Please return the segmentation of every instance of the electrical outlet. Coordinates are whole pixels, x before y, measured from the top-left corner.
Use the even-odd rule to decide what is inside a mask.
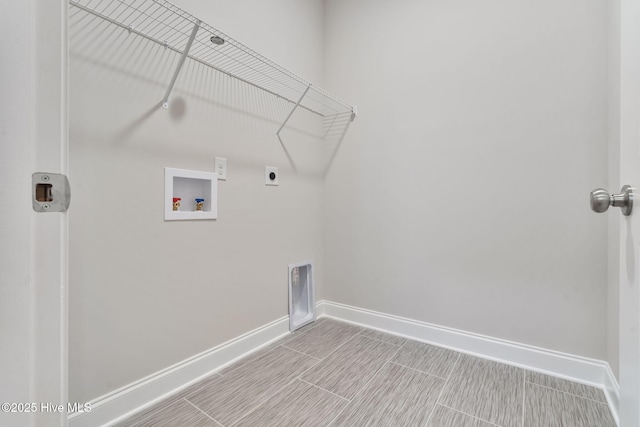
[[[273,186],[277,186],[279,185],[278,180],[279,176],[277,167],[267,166],[265,166],[265,185]]]
[[[218,175],[218,179],[221,180],[226,180],[227,178],[227,158],[215,157],[215,171]]]

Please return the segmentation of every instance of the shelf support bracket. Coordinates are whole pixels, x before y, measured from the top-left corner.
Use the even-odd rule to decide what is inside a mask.
[[[276,135],[281,144],[284,145],[284,144],[280,136],[280,133],[286,125],[289,120],[304,98],[311,87],[311,84],[309,84],[297,102],[284,121],[276,133]]]
[[[200,21],[196,21],[196,22],[190,36],[185,48],[180,58],[173,76],[165,94],[162,100],[162,107],[166,109],[168,108],[168,100],[171,93],[181,70],[185,61],[188,56],[189,52],[194,40],[198,30],[200,27]]]

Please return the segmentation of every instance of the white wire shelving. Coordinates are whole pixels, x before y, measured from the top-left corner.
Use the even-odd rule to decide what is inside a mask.
[[[276,133],[281,142],[280,133],[287,123],[296,109],[300,108],[322,117],[327,133],[337,122],[345,126],[341,131],[343,137],[350,122],[356,117],[356,109],[332,94],[314,85],[183,10],[166,0],[69,0],[70,14],[79,13],[88,13],[139,36],[154,42],[180,55],[176,69],[161,102],[163,107],[167,109],[171,93],[184,63],[187,58],[212,68],[224,74],[267,92],[292,104],[292,109]]]

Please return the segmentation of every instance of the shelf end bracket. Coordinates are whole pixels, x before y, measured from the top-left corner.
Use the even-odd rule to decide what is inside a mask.
[[[276,133],[276,135],[281,144],[283,144],[283,142],[280,136],[280,133],[286,125],[291,117],[302,101],[311,87],[311,83],[309,83],[307,87],[303,93],[282,124]]]
[[[165,94],[162,100],[162,107],[166,109],[168,108],[168,103],[169,97],[172,91],[181,70],[188,55],[196,35],[200,27],[200,21],[196,21],[188,41],[182,54],[180,58],[173,76]]]

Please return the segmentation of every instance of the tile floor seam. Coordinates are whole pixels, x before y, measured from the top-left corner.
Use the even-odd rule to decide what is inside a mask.
[[[394,347],[398,347],[398,350],[400,350],[404,344],[400,345],[395,344],[385,341],[372,337],[364,335],[362,335],[359,333],[354,336],[354,338],[358,336],[371,340],[373,340],[382,343],[394,346]]]
[[[289,350],[294,351],[298,353],[302,354],[308,357],[313,357],[313,356],[310,355],[301,351],[295,350],[294,349],[283,344],[281,346]],[[314,356],[314,360],[315,359],[318,359],[316,358]],[[320,360],[322,360],[321,358]]]
[[[327,358],[351,341],[355,339],[358,335],[358,333],[354,334],[347,340],[342,344],[337,347],[331,352],[326,355],[322,360],[326,359]]]
[[[312,358],[317,362],[309,367],[298,376],[293,378],[291,381],[279,389],[275,391],[268,397],[249,410],[240,417],[234,422],[233,422],[228,426],[231,427],[239,423],[243,419],[251,414],[264,404],[270,399],[290,386],[303,375],[312,368],[322,361],[322,360],[305,354],[295,350],[291,349],[291,350],[304,355],[304,356]],[[285,348],[289,349],[288,347]]]
[[[323,360],[324,359],[320,359],[314,358],[316,361],[316,363],[308,368],[304,371],[302,372],[289,383],[288,385],[294,382],[295,380],[300,379],[301,379],[304,374],[306,373],[311,369],[320,364]]]
[[[337,420],[340,415],[349,407],[351,406],[358,396],[358,395],[364,391],[367,387],[375,378],[378,374],[390,361],[400,350],[404,344],[403,345],[398,347],[398,348],[385,362],[371,377],[356,394],[355,393],[349,404],[345,405],[345,407],[340,411],[336,415],[327,425],[327,427],[331,426],[332,423]]]
[[[383,365],[372,375],[371,376],[367,382],[356,392],[351,400],[351,401],[355,401],[359,394],[361,394],[367,387],[375,378],[382,369],[389,363],[391,363],[391,359],[399,352],[401,347],[399,347],[394,353],[390,355],[388,359],[384,361]]]
[[[271,344],[274,344],[281,340],[286,338],[290,338],[289,342],[290,341],[297,338],[297,337],[305,334],[317,327],[319,325],[314,325],[303,331],[290,331],[288,336],[277,339],[271,343],[266,344],[260,348],[256,349],[250,353],[244,355],[226,366],[219,368],[219,370],[223,370],[227,367],[233,366],[236,362],[250,356]],[[284,342],[275,346],[271,349],[265,352],[264,355],[271,353],[279,347],[285,347]],[[237,368],[230,370],[227,374],[223,374],[218,371],[216,371],[220,376],[224,376],[229,374],[243,366],[238,366]],[[318,359],[305,353],[301,354]],[[292,350],[297,351],[289,347],[285,348]],[[295,337],[291,336],[295,334],[294,333],[298,336]]]
[[[450,407],[446,405],[439,403],[438,402],[435,406],[439,405],[450,410],[457,412],[464,415],[480,421],[484,423],[490,424],[490,425],[498,427],[504,427],[502,426],[494,423],[478,417],[464,412]]]
[[[251,409],[244,414],[234,422],[228,425],[232,427],[256,411],[260,407],[266,403],[274,396],[281,392],[295,382],[300,379],[301,376],[310,369],[317,365],[317,363],[308,368],[298,376],[294,378],[285,385],[275,391],[268,397]],[[322,362],[319,359],[318,362]]]
[[[552,387],[540,384],[534,383],[530,381],[526,381],[526,383],[527,383],[541,387],[559,392],[575,397],[586,400],[604,405],[608,407],[608,403],[582,396],[577,395],[573,393],[572,393]]]
[[[434,377],[446,381],[446,378],[427,372],[414,368],[407,366],[397,362],[391,361],[388,362],[390,363],[416,372]]]
[[[363,334],[367,331],[366,330],[358,333],[357,336],[361,336],[378,341],[388,344],[401,347],[402,346],[406,343],[399,344],[394,344],[394,343],[377,338],[365,335]],[[398,337],[401,338],[403,337]],[[406,338],[405,341],[406,342]]]
[[[355,333],[347,340],[343,343],[341,344],[323,358],[318,358],[310,355],[301,351],[292,349],[293,348],[288,347],[284,344],[281,346],[294,351],[295,351],[309,357],[311,357],[320,361],[323,361],[349,342],[353,340],[355,337],[359,335],[359,333]]]
[[[194,404],[186,399],[187,398],[182,398],[182,399],[192,406],[207,417],[212,420],[216,423],[223,427],[225,427],[222,423],[218,421],[205,412]]]
[[[449,374],[442,387],[440,393],[439,393],[434,405],[425,425],[428,426],[432,418],[436,408],[443,393],[462,355],[463,354],[459,353],[449,372]]]
[[[527,383],[526,379],[527,373],[526,369],[523,369],[523,389],[522,410],[522,421],[521,426],[524,427],[525,425],[525,421],[526,401],[526,383]]]
[[[309,357],[318,361],[322,361],[323,359],[316,357],[292,348],[285,346],[287,345],[282,344],[281,347],[287,348],[287,349],[303,355]]]
[[[151,407],[159,404],[166,400],[170,399],[186,390],[189,386],[185,386],[185,387],[154,404],[135,412],[131,415],[125,419],[120,422],[123,422],[127,419],[132,418],[146,410],[150,409]],[[148,419],[154,415],[158,412],[172,405],[181,399],[179,399],[174,402],[167,403],[161,407],[156,409],[151,412],[146,416],[140,420],[131,425],[130,427],[134,427],[144,421]],[[217,372],[213,372],[212,374],[203,379],[197,382],[202,382],[207,380],[216,375],[222,378],[222,375]],[[195,392],[200,390],[205,387],[203,386],[193,391]],[[191,385],[198,384],[195,383]]]
[[[335,393],[321,387],[317,385],[305,380],[301,378],[296,378],[299,380],[303,382],[321,390],[329,393],[337,397],[350,403],[352,401]]]
[[[245,418],[249,416],[264,404],[269,401],[272,397],[278,394],[295,382],[298,378],[296,377],[291,381],[284,386],[279,389],[275,391],[269,396],[260,402],[243,414],[236,420],[228,425],[231,427],[237,424]]]

